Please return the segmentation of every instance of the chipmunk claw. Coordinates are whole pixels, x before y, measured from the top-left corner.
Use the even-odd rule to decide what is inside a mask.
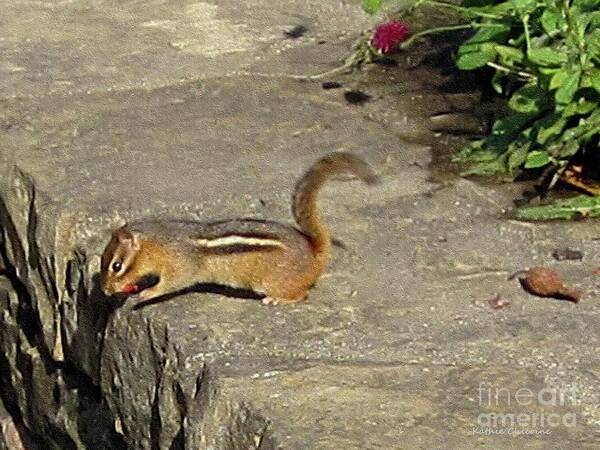
[[[262,298],[261,302],[262,302],[263,305],[267,305],[276,306],[280,303],[280,299],[279,299],[272,297],[267,296],[267,297]]]

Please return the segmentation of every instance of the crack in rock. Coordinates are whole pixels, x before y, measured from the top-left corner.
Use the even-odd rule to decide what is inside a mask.
[[[62,449],[196,449],[275,448],[269,433],[269,421],[254,411],[250,403],[222,395],[218,377],[204,361],[191,363],[170,338],[170,328],[127,307],[117,308],[99,290],[97,269],[87,252],[75,242],[73,217],[59,217],[58,208],[38,193],[31,178],[17,168],[12,168],[0,187],[0,256],[2,272],[0,276],[0,299],[3,307],[0,319],[0,379],[3,385],[1,397],[16,427],[40,448]]]

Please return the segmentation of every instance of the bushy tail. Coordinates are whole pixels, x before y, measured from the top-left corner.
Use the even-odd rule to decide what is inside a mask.
[[[331,243],[329,232],[321,221],[317,206],[317,199],[320,189],[327,180],[336,174],[345,173],[350,173],[354,174],[367,184],[374,184],[378,182],[378,177],[369,165],[357,156],[343,152],[334,152],[317,161],[296,184],[292,199],[292,211],[295,219],[300,228],[311,240],[316,256],[324,262],[328,259]]]

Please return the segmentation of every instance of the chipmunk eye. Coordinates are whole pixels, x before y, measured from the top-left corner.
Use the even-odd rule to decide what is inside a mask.
[[[120,261],[114,261],[111,267],[113,272],[118,272],[121,270],[122,266],[122,262]]]

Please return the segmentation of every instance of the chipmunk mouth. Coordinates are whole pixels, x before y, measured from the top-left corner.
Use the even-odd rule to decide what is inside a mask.
[[[129,283],[121,287],[119,291],[115,293],[120,296],[134,296],[138,295],[142,292],[156,285],[160,282],[160,277],[154,274],[149,274],[140,278],[134,283]]]
[[[139,293],[156,285],[160,282],[160,277],[155,274],[148,274],[139,279],[135,285],[136,289],[135,293]]]

